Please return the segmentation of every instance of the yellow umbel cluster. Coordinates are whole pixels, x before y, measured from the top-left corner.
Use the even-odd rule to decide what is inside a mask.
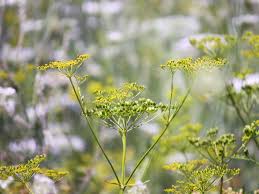
[[[177,70],[185,71],[186,72],[190,73],[201,70],[210,70],[210,69],[219,67],[223,66],[226,62],[226,60],[220,58],[216,59],[206,56],[196,59],[193,59],[189,57],[187,58],[172,60],[167,61],[167,63],[166,64],[162,64],[161,67],[163,69],[168,69],[172,71],[173,72]]]
[[[249,48],[246,49],[241,52],[243,56],[247,57],[248,58],[258,58],[259,56],[259,35],[257,34],[255,34],[251,32],[247,32],[243,35],[242,39],[248,44]]]
[[[12,177],[17,181],[24,183],[24,184],[30,181],[34,174],[42,174],[50,178],[55,181],[56,181],[67,175],[68,173],[67,171],[63,171],[40,168],[39,165],[46,159],[46,155],[37,155],[26,163],[12,166],[0,166],[0,180],[5,180],[9,177],[11,176]]]
[[[44,65],[42,65],[36,68],[40,69],[39,70],[56,69],[62,69],[71,67],[76,66],[81,64],[91,56],[87,54],[84,54],[77,56],[75,59],[66,61],[54,61]]]
[[[96,91],[96,96],[95,103],[97,104],[110,103],[112,102],[125,100],[134,96],[134,94],[136,95],[144,90],[144,86],[140,85],[139,85],[136,83],[124,83],[122,87],[118,88],[113,88],[115,87],[99,90],[100,91]]]
[[[196,168],[200,166],[208,163],[209,162],[205,159],[201,160],[192,160],[187,163],[175,162],[171,164],[167,165],[164,166],[164,169],[173,171],[178,170],[192,171]]]
[[[207,55],[215,57],[224,56],[226,52],[235,46],[237,42],[237,37],[230,35],[224,35],[226,36],[218,35],[209,35],[199,39],[191,38],[190,41],[191,44],[198,49],[203,52]]]

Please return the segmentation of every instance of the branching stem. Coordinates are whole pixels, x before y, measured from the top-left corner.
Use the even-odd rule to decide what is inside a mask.
[[[122,155],[121,170],[121,189],[120,194],[123,194],[125,189],[124,190],[125,186],[124,184],[125,182],[125,178],[126,164],[125,166],[126,162],[126,149],[127,145],[126,136],[127,131],[126,130],[121,132],[122,146],[123,150],[122,151]]]
[[[90,121],[86,113],[82,103],[78,94],[76,90],[75,86],[73,82],[72,77],[68,77],[71,84],[74,92],[76,96],[78,102],[80,106],[82,112],[86,120],[92,134],[95,140],[102,152],[102,153],[106,159],[110,166],[113,172],[113,173],[115,176],[118,184],[121,185],[121,183],[115,170],[110,160],[104,150],[97,137],[97,136],[94,131],[92,126],[91,125]]]
[[[181,102],[181,103],[178,107],[174,113],[170,118],[166,124],[164,128],[157,139],[156,140],[148,149],[142,156],[138,162],[133,170],[125,183],[125,187],[124,190],[126,189],[127,185],[131,179],[138,168],[149,153],[153,150],[156,145],[160,140],[163,136],[169,127],[172,121],[178,113],[182,107],[188,96],[190,92],[190,89],[189,89]]]

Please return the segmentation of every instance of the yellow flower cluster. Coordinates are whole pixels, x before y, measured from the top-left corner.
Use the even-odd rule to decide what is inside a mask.
[[[40,163],[41,163],[46,159],[46,155],[37,155],[36,157],[30,160],[25,164],[21,164],[14,166],[0,166],[0,180],[5,180],[9,177],[11,176],[15,178],[15,180],[20,182],[25,183],[29,182],[34,174],[42,174],[56,181],[57,180],[58,180],[69,173],[65,171],[50,170],[48,169],[43,169],[39,167]]]
[[[135,83],[126,83],[120,88],[109,88],[100,90],[96,92],[96,97],[95,102],[96,104],[100,104],[111,103],[112,102],[124,100],[131,97],[136,93],[142,92],[144,89],[144,87]]]
[[[41,168],[38,173],[41,174],[42,174],[50,178],[55,181],[61,180],[60,179],[68,174],[68,172],[66,171],[60,171],[49,169]]]
[[[237,37],[231,35],[219,36],[213,36],[209,35],[201,39],[197,39],[191,38],[190,41],[191,44],[198,49],[202,51],[208,55],[217,56],[222,56],[226,50],[231,48],[235,45],[237,41]]]
[[[246,50],[243,50],[242,52],[243,56],[244,56],[248,58],[258,58],[259,56],[259,36],[258,34],[254,34],[251,32],[247,32],[243,35],[242,39],[245,41],[246,41],[250,48]]]
[[[30,160],[25,164],[21,164],[16,166],[0,166],[0,179],[6,180],[9,176],[13,176],[22,180],[26,182],[30,181],[29,180],[33,175],[33,174],[38,172],[39,170],[39,164],[43,161],[45,160],[46,156],[44,155],[39,155],[34,158]]]
[[[167,165],[164,166],[164,169],[173,171],[178,170],[192,171],[193,170],[197,167],[208,163],[208,161],[204,159],[202,160],[192,160],[187,163],[175,162],[171,164]]]
[[[172,187],[164,190],[167,191],[165,192],[180,194],[185,193],[195,193],[193,192],[204,193],[209,191],[214,187],[214,183],[218,178],[218,180],[222,177],[226,175],[230,177],[232,177],[238,174],[239,174],[240,170],[238,169],[230,169],[225,165],[220,166],[216,165],[211,165],[207,164],[208,160],[192,160],[185,163],[179,163],[177,162],[170,165],[165,166],[164,168],[168,170],[175,171],[176,171],[183,175],[183,177],[181,180],[177,180],[175,185],[172,185]]]
[[[44,65],[42,65],[36,68],[40,69],[38,70],[56,69],[61,69],[68,68],[74,66],[80,65],[81,64],[91,56],[87,54],[83,54],[78,56],[75,59],[66,61],[54,61]]]
[[[0,70],[0,79],[4,79],[3,80],[8,78],[8,74],[4,71]]]
[[[210,70],[210,69],[223,66],[226,62],[226,60],[220,58],[216,59],[206,56],[196,59],[193,59],[189,57],[187,58],[173,60],[169,60],[166,64],[162,64],[161,67],[163,69],[167,69],[171,70],[171,72],[178,70],[184,71],[190,73],[195,72],[201,70]]]
[[[242,139],[243,144],[247,144],[252,138],[256,138],[259,134],[259,120],[256,120],[254,121],[250,124],[245,126],[243,130],[243,134]]]

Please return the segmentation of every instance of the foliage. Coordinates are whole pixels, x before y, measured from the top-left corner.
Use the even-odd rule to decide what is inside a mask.
[[[215,36],[209,35],[210,36],[206,36],[200,39],[190,38],[190,43],[195,47],[209,56],[216,57],[225,56],[223,55],[227,52],[236,45],[237,41],[237,37],[230,35],[226,35],[223,37],[219,36]]]
[[[243,40],[247,43],[248,47],[247,49],[242,51],[242,53],[245,57],[250,58],[258,58],[259,56],[259,35],[253,33],[249,31],[247,32],[243,35],[242,40]]]
[[[257,189],[258,153],[259,144],[258,133],[259,97],[258,82],[258,19],[256,13],[258,5],[255,1],[202,1],[194,3],[187,1],[152,0],[124,1],[88,1],[82,0],[70,1],[29,0],[19,1],[7,1],[0,2],[0,126],[0,165],[7,167],[17,167],[13,161],[23,161],[43,151],[50,157],[45,166],[59,166],[68,170],[70,174],[56,185],[46,177],[50,185],[43,183],[42,190],[36,191],[38,177],[50,176],[59,178],[56,171],[38,167],[40,172],[25,171],[19,172],[25,176],[35,177],[26,184],[37,194],[58,193],[66,194],[99,193],[111,194],[118,193],[161,193],[173,183],[176,192],[186,193],[194,187],[178,169],[180,176],[176,173],[167,173],[160,169],[162,165],[175,161],[182,161],[181,165],[188,165],[192,160],[207,159],[206,163],[200,164],[190,174],[196,185],[207,193],[249,193]],[[6,180],[0,180],[0,194],[27,193],[24,183],[9,176]],[[233,178],[226,174],[222,177],[220,171],[238,167],[241,173]],[[158,71],[160,62],[162,68],[169,71]],[[91,53],[91,59],[89,54],[77,55],[86,52]],[[77,56],[73,60],[66,60],[73,56]],[[82,115],[86,122],[81,121]],[[82,65],[87,60],[88,65]],[[227,189],[230,185],[234,189]]]
[[[29,187],[28,184],[31,180],[34,175],[37,174],[41,174],[46,176],[55,181],[57,181],[68,174],[68,172],[66,171],[53,170],[39,167],[42,162],[46,159],[46,155],[38,155],[24,164],[15,165],[11,166],[0,166],[0,178],[1,180],[5,180],[9,178],[9,177],[13,177],[16,181],[23,183],[30,192],[31,193],[33,193]]]
[[[213,59],[209,57],[205,56],[204,57],[196,59],[195,60],[191,58],[186,58],[175,60],[170,60],[165,64],[160,66],[163,68],[168,68],[169,70],[173,72],[177,70],[181,70],[190,73],[201,70],[208,70],[216,67],[220,67],[224,65],[225,65],[226,61],[223,59],[217,58],[219,59]]]
[[[62,70],[63,69],[67,70],[68,71],[64,73],[68,73],[69,70],[70,72],[74,68],[78,69],[83,62],[89,58],[89,55],[85,54],[84,54],[76,57],[75,59],[66,61],[54,61],[44,65],[39,66],[38,68],[39,70],[56,69]],[[72,72],[74,72],[73,70]]]
[[[222,177],[226,175],[231,176],[233,176],[239,174],[239,169],[230,169],[225,166],[209,165],[207,165],[207,161],[205,160],[193,160],[185,163],[181,163],[177,162],[171,164],[164,167],[167,170],[174,171],[178,171],[183,177],[183,179],[177,181],[176,185],[174,185],[170,188],[165,190],[166,192],[179,193],[190,193],[197,192],[204,193],[210,191],[214,187],[213,183],[217,181]]]
[[[76,60],[52,62],[46,65],[40,66],[37,68],[40,70],[46,70],[50,68],[56,68],[68,78],[70,82],[75,94],[84,116],[93,135],[95,140],[102,152],[113,172],[117,182],[112,184],[118,184],[121,193],[123,193],[136,170],[137,170],[141,163],[160,140],[181,108],[187,97],[188,93],[182,101],[176,107],[172,106],[172,95],[170,98],[168,106],[161,103],[156,103],[150,99],[142,98],[135,99],[143,91],[144,87],[134,83],[126,83],[120,88],[111,88],[104,90],[96,91],[96,95],[94,108],[91,109],[86,105],[89,104],[81,93],[79,86],[75,87],[73,80],[74,79],[78,80],[77,70],[80,68],[84,60],[88,58],[89,55],[85,54],[80,56],[75,59]],[[149,122],[155,118],[154,114],[160,110],[163,112],[167,111],[168,113],[164,128],[156,140],[143,155],[129,176],[129,177],[126,181],[126,167],[125,165],[126,159],[127,133],[133,129],[139,127],[144,124]],[[117,129],[121,137],[122,145],[121,177],[120,180],[109,158],[105,152],[94,131],[92,128],[89,119],[93,116],[99,118],[104,121],[107,126]],[[172,74],[177,68],[188,72],[195,71],[205,68],[210,68],[224,65],[224,60],[220,59],[214,60],[207,57],[195,59],[188,58],[180,60],[173,60],[164,65],[160,66],[163,68],[165,67],[169,68]],[[172,87],[170,92],[171,94],[173,89]],[[173,75],[172,77],[172,83],[173,81]]]
[[[248,125],[243,129],[242,142],[240,146],[237,145],[237,141],[234,134],[224,134],[218,137],[217,136],[218,132],[218,128],[213,128],[207,131],[206,136],[202,138],[198,137],[193,137],[189,138],[189,142],[194,146],[196,151],[204,158],[208,160],[210,165],[221,168],[228,169],[229,162],[234,159],[242,159],[252,161],[257,163],[253,157],[249,156],[248,149],[248,143],[254,138],[258,138],[258,121],[255,121]],[[223,180],[225,175],[230,175],[227,180],[231,180],[231,174],[225,173],[227,174],[223,174],[218,178],[221,178],[220,187],[220,193],[222,193]],[[205,183],[205,188],[207,188],[206,185]],[[206,192],[204,191],[200,190],[202,192]],[[238,171],[233,171],[236,172]]]

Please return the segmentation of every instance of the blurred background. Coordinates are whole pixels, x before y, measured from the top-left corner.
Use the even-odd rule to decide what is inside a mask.
[[[197,57],[203,54],[189,43],[189,38],[197,38],[209,35],[218,35],[231,34],[239,37],[248,30],[258,33],[259,27],[259,0],[95,0],[0,0],[0,165],[15,164],[31,158],[37,154],[46,153],[48,158],[44,165],[53,168],[64,168],[71,172],[68,176],[55,184],[44,177],[34,176],[33,187],[42,189],[38,193],[104,194],[117,192],[115,187],[106,182],[114,177],[91,136],[66,78],[55,71],[39,72],[33,67],[54,60],[64,60],[73,58],[79,54],[87,53],[92,55],[81,70],[90,76],[83,91],[90,97],[95,90],[107,86],[118,86],[128,81],[145,85],[146,89],[144,95],[158,102],[167,102],[170,85],[170,75],[160,70],[160,65],[171,58],[178,58],[190,56]],[[201,75],[195,84],[190,97],[165,138],[155,151],[144,163],[135,178],[138,186],[130,189],[128,193],[147,193],[154,194],[163,193],[163,189],[170,187],[177,177],[163,169],[163,165],[176,161],[184,161],[192,158],[192,154],[181,152],[187,145],[180,145],[178,135],[181,130],[196,129],[202,133],[211,127],[219,127],[222,131],[232,132],[239,136],[243,125],[232,108],[224,102],[224,80],[229,79],[219,72],[211,74]],[[160,131],[159,121],[142,127],[129,134],[129,151],[127,156],[128,172],[132,169],[136,161],[151,143],[153,139]],[[235,188],[243,188],[249,192],[259,187],[258,169],[251,163],[240,162],[235,165],[244,169],[239,176],[229,184]],[[118,134],[114,131],[96,123],[100,140],[111,157],[113,162],[120,160],[121,145]],[[0,193],[25,193],[27,192],[11,181],[0,182]],[[175,77],[176,93],[182,96],[188,84],[181,73],[177,73]],[[238,72],[242,67],[241,58],[233,69]],[[253,60],[253,71],[258,73],[258,63]],[[259,85],[259,73],[254,77]],[[115,167],[119,168],[119,162]]]

